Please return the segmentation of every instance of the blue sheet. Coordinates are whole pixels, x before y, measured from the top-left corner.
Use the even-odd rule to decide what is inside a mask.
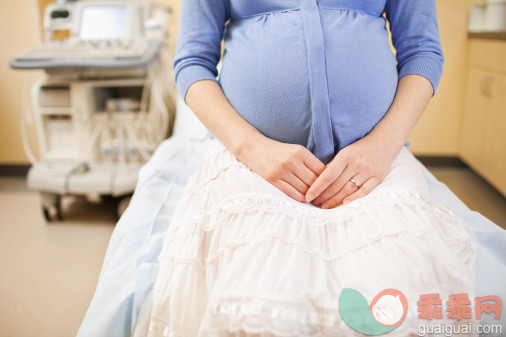
[[[154,284],[158,270],[157,257],[161,249],[163,236],[168,227],[187,180],[196,171],[204,157],[207,146],[210,141],[206,131],[190,111],[180,103],[173,137],[163,142],[150,160],[141,170],[135,192],[129,206],[117,224],[110,241],[94,296],[78,333],[78,337],[117,337],[132,336],[137,316],[144,300]],[[477,246],[476,275],[476,296],[497,295],[506,303],[506,231],[490,221],[479,213],[471,211],[448,187],[438,180],[420,163],[429,185],[431,195],[435,201],[445,206],[463,219],[463,225],[473,238]],[[506,310],[502,310],[499,321],[488,317],[481,324],[502,324],[504,333],[506,333]]]

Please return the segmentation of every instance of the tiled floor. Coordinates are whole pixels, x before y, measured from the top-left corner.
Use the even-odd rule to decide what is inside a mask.
[[[115,204],[94,205],[78,199],[65,198],[64,209],[64,221],[46,225],[40,210],[40,202],[37,193],[27,190],[24,179],[18,178],[0,178],[0,263],[2,274],[0,278],[0,336],[5,337],[17,336],[30,337],[66,337],[75,335],[93,294],[106,248],[115,223]],[[437,178],[445,183],[472,209],[480,212],[504,228],[506,224],[506,200],[470,170],[461,168],[439,168],[429,168]]]

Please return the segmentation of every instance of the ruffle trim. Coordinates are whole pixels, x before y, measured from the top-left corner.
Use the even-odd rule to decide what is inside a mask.
[[[462,221],[459,217],[449,210],[425,198],[419,194],[408,190],[393,188],[375,192],[345,205],[330,209],[321,209],[310,204],[297,204],[293,201],[280,198],[271,195],[251,194],[236,195],[229,199],[223,200],[218,207],[208,211],[200,211],[191,219],[191,223],[199,225],[202,230],[211,231],[229,214],[235,214],[258,211],[269,213],[282,213],[287,216],[298,219],[308,219],[308,226],[319,227],[337,223],[342,223],[353,217],[372,209],[389,205],[415,205],[429,211],[436,211],[437,215],[454,224],[458,224]]]
[[[227,250],[234,249],[253,243],[260,243],[270,239],[275,239],[286,245],[296,246],[307,254],[316,255],[324,261],[333,261],[342,257],[350,252],[364,247],[387,237],[392,237],[403,233],[413,237],[421,236],[431,232],[435,233],[442,242],[450,247],[469,263],[474,263],[475,247],[468,233],[459,226],[461,219],[450,211],[431,202],[416,193],[404,190],[385,190],[370,195],[342,207],[330,210],[322,210],[315,207],[302,204],[293,207],[294,203],[268,195],[241,195],[225,201],[213,210],[200,212],[192,217],[189,224],[183,219],[170,228],[162,253],[159,257],[159,261],[165,260],[177,264],[193,264],[204,274],[207,266],[217,262]],[[219,227],[225,232],[229,233],[229,226],[234,226],[234,215],[250,213],[259,214],[265,213],[280,214],[276,218],[286,217],[287,221],[281,221],[298,230],[288,231],[276,224],[260,223],[256,233],[233,238],[206,255],[205,261],[198,261],[193,257],[181,255],[185,242],[189,243],[192,238],[215,230]],[[331,232],[338,233],[342,237],[329,239],[333,240],[325,249],[311,241],[315,235],[301,235],[300,233],[319,231],[323,233],[333,227],[342,227],[342,231],[334,228]],[[373,223],[375,216],[380,216],[375,211],[376,207],[380,213],[394,211],[400,214],[395,220],[381,227]],[[421,210],[425,213],[426,221],[410,221],[410,216]],[[368,227],[364,236],[356,226],[365,220]],[[353,217],[360,219],[358,224],[353,223]],[[388,210],[393,206],[396,210]]]
[[[209,304],[200,326],[192,332],[178,329],[170,325],[161,317],[154,317],[149,330],[157,336],[178,337],[191,335],[221,337],[227,337],[240,332],[257,336],[278,336],[289,337],[298,336],[319,337],[364,336],[351,329],[343,320],[337,308],[326,308],[310,305],[302,302],[284,301],[262,297],[240,296],[242,297],[221,298],[216,302]],[[412,309],[400,326],[388,334],[394,336],[417,336],[419,324],[423,324]],[[474,320],[468,320],[464,322],[452,320],[442,320],[437,322],[449,325],[475,324]],[[410,298],[417,298],[418,294],[413,294]]]

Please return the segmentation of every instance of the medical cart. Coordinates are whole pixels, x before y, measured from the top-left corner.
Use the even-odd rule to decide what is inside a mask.
[[[92,201],[105,196],[124,197],[126,201],[135,188],[139,171],[149,158],[160,142],[170,134],[175,111],[175,93],[171,78],[171,54],[166,42],[166,28],[170,13],[167,7],[144,1],[127,1],[121,0],[60,2],[47,5],[44,17],[45,42],[21,53],[11,60],[10,66],[17,69],[44,69],[44,76],[34,83],[29,95],[31,104],[24,109],[22,123],[32,120],[36,131],[40,158],[35,158],[27,140],[26,125],[23,129],[23,138],[26,152],[32,163],[27,180],[29,188],[40,192],[44,216],[47,220],[62,219],[61,198],[67,195],[87,196]]]

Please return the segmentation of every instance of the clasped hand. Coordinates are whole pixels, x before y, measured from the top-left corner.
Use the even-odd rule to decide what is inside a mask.
[[[308,150],[300,145],[282,143],[269,139],[265,139],[265,143],[256,147],[256,151],[250,152],[245,163],[250,169],[258,174],[290,197],[300,202],[310,202],[314,205],[325,209],[329,209],[354,200],[366,195],[382,181],[388,172],[395,155],[390,153],[389,149],[384,149],[372,140],[366,137],[342,149],[329,164],[325,165]]]

